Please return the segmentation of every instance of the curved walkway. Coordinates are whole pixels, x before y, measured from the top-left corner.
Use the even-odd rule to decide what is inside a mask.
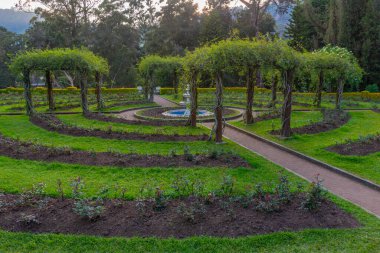
[[[224,136],[229,139],[263,157],[309,181],[313,181],[318,173],[323,180],[324,178],[324,187],[333,193],[359,206],[380,218],[380,193],[379,191],[346,176],[330,170],[324,167],[273,146],[265,142],[255,138],[249,135],[236,130],[227,125],[224,132]],[[158,96],[155,96],[155,102],[160,105],[166,107],[171,107],[176,105],[176,104]],[[211,128],[213,123],[206,123],[202,125]]]
[[[141,108],[139,109],[130,110],[117,114],[116,116],[120,118],[122,118],[128,120],[136,120],[138,119],[134,116],[137,111],[141,110]]]

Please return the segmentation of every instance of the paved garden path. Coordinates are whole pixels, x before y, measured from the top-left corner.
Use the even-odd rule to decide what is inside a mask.
[[[163,107],[177,107],[178,105],[174,103],[159,96],[154,96],[154,102]],[[136,109],[130,110],[117,114],[118,117],[123,118],[129,120],[139,120],[134,116],[137,111],[141,110],[141,107],[140,109]]]
[[[138,111],[142,109],[133,109],[135,110],[130,110],[117,114],[117,118],[118,117],[128,120],[139,120],[134,116],[137,111]]]
[[[361,207],[374,214],[380,218],[380,191],[374,189],[364,184],[345,176],[332,171],[328,169],[280,149],[248,135],[238,131],[230,127],[226,126],[224,132],[224,136],[229,139],[271,161],[309,181],[313,181],[318,173],[324,181],[323,184],[326,189],[335,194]],[[155,102],[160,105],[166,107],[176,106],[176,104],[158,96],[155,96]],[[213,123],[204,123],[205,126],[211,128]]]

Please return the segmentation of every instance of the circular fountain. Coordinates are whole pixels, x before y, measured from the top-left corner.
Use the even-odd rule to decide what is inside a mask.
[[[191,95],[190,93],[190,89],[189,85],[187,85],[184,93],[183,94],[183,101],[180,102],[180,105],[184,106],[187,108],[179,109],[174,109],[163,112],[162,115],[164,116],[176,118],[181,118],[188,117],[190,114],[190,110],[186,107],[188,107],[190,103],[190,99]],[[205,110],[198,110],[197,112],[197,116],[200,117],[208,117],[213,115],[213,113],[209,111]]]
[[[175,110],[170,110],[162,113],[162,115],[170,117],[188,117],[190,114],[190,110],[188,109],[173,109]],[[206,110],[198,110],[197,112],[197,116],[202,117],[212,116],[213,114],[213,113]]]

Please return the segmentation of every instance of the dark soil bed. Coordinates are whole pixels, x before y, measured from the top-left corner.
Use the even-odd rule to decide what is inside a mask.
[[[185,122],[181,121],[154,121],[134,120],[129,120],[112,116],[105,115],[100,113],[90,113],[84,116],[87,117],[85,118],[107,122],[122,123],[132,125],[137,125],[158,126],[185,126]]]
[[[92,221],[81,217],[73,212],[74,201],[70,199],[45,199],[45,202],[31,201],[39,204],[21,206],[14,203],[20,203],[18,195],[1,195],[0,202],[10,205],[1,209],[0,227],[5,230],[15,232],[82,234],[103,236],[152,237],[166,238],[170,237],[181,238],[192,236],[202,236],[235,237],[270,233],[280,231],[297,231],[309,228],[352,228],[361,226],[356,220],[329,201],[325,200],[317,211],[308,211],[300,208],[302,199],[298,196],[290,203],[283,206],[281,211],[270,213],[256,210],[252,204],[244,208],[237,202],[233,202],[227,211],[224,207],[226,200],[222,199],[216,199],[211,203],[205,204],[204,200],[198,199],[204,209],[203,214],[197,214],[192,222],[178,212],[178,207],[182,205],[189,206],[194,205],[194,196],[181,200],[177,199],[168,201],[166,207],[161,210],[154,210],[154,203],[150,201],[139,202],[135,201],[113,200],[106,200],[104,204],[105,209],[100,217]],[[143,212],[136,207],[142,204],[146,206]]]
[[[176,109],[181,109],[179,108],[154,108],[150,109],[144,110],[140,112],[139,111],[139,115],[146,117],[157,119],[169,120],[176,121],[187,121],[187,118],[174,118],[169,116],[165,116],[161,113],[163,113],[169,110]],[[231,109],[227,108],[224,108],[223,113],[224,117],[226,117],[230,116],[235,113],[236,113],[236,110]],[[215,118],[212,116],[210,117],[198,117],[198,119]]]
[[[56,105],[55,108],[57,110],[68,110],[80,107],[82,105],[78,104],[72,104],[68,105]]]
[[[254,118],[254,122],[258,122],[267,120],[276,119],[281,117],[281,112],[280,112],[274,111],[276,112],[265,112],[259,115],[258,117]]]
[[[301,127],[297,128],[292,128],[292,130],[291,130],[293,134],[315,134],[323,132],[332,131],[330,130],[336,129],[342,126],[348,122],[350,118],[349,114],[345,111],[341,110],[324,110],[322,111],[323,115],[323,120],[320,122],[315,123]],[[279,135],[281,132],[281,130],[273,130],[275,131],[271,131],[271,134],[275,135]]]
[[[196,166],[203,167],[225,167],[229,168],[244,167],[249,168],[250,166],[245,160],[238,156],[233,154],[207,155],[191,155],[191,157],[183,155],[175,155],[169,156],[151,155],[126,154],[106,152],[95,152],[79,151],[68,148],[52,148],[35,144],[22,142],[7,138],[0,135],[0,155],[6,156],[18,159],[22,159],[49,162],[59,162],[73,164],[104,166],[131,167],[192,167]]]
[[[374,112],[379,113],[380,113],[380,109],[373,109]]]
[[[302,106],[305,107],[309,107],[314,106],[312,104],[299,102],[292,101],[292,105]]]
[[[81,137],[85,136],[90,137],[98,137],[108,139],[131,140],[158,141],[204,141],[208,139],[208,135],[171,135],[149,134],[144,134],[129,132],[118,132],[112,131],[111,127],[109,131],[98,129],[85,129],[73,126],[66,125],[53,115],[46,115],[40,114],[30,118],[32,123],[49,131],[54,131],[62,134]]]
[[[380,136],[379,136],[372,138],[368,138],[368,140],[362,141],[358,140],[360,141],[349,142],[332,146],[327,148],[327,150],[343,155],[350,155],[363,156],[378,152],[380,152]]]
[[[108,103],[108,106],[107,104],[106,108],[110,108],[114,107],[119,106],[134,105],[147,103],[147,101],[145,100],[141,100],[137,101],[132,101],[118,102]]]

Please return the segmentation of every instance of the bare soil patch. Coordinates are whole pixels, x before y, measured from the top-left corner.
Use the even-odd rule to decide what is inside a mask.
[[[302,106],[306,107],[310,107],[313,105],[308,103],[298,102],[292,101],[292,105]]]
[[[348,122],[350,118],[349,114],[345,111],[341,110],[322,110],[323,116],[323,120],[320,122],[315,123],[301,127],[297,128],[292,128],[292,133],[295,134],[315,134],[323,132],[332,131],[330,130],[336,129],[342,126]],[[275,131],[271,131],[271,134],[275,135],[279,135],[281,131],[282,130],[273,130]]]
[[[129,132],[119,132],[113,131],[111,126],[107,131],[99,129],[85,129],[73,126],[66,125],[56,117],[53,115],[46,115],[40,114],[30,118],[30,121],[34,124],[49,131],[54,131],[62,134],[81,137],[85,136],[90,137],[98,137],[108,139],[131,140],[142,140],[151,142],[154,141],[204,141],[208,139],[208,137],[206,134],[200,135],[180,135],[176,134],[174,135],[152,134],[144,134]]]
[[[333,203],[327,200],[323,201],[317,211],[310,211],[300,208],[302,200],[301,196],[296,197],[292,202],[283,205],[279,211],[273,212],[265,212],[255,209],[255,204],[244,206],[237,201],[230,203],[226,210],[226,199],[218,198],[209,203],[202,199],[192,199],[195,197],[188,197],[184,199],[172,199],[167,202],[165,208],[156,211],[154,201],[144,201],[104,200],[104,211],[99,218],[92,220],[81,217],[73,212],[74,200],[70,199],[44,199],[43,201],[35,200],[29,202],[33,204],[19,205],[19,195],[0,195],[0,201],[9,205],[3,205],[1,212],[0,227],[5,230],[15,232],[82,234],[103,236],[146,237],[153,237],[166,238],[170,237],[181,238],[192,236],[204,236],[235,237],[270,233],[280,231],[297,231],[309,228],[353,228],[361,225],[351,216],[343,211]],[[196,202],[203,209],[202,213],[196,213],[194,220],[189,220],[178,211],[180,206],[194,206]],[[144,211],[136,207],[144,205]]]
[[[192,167],[196,166],[203,167],[225,167],[229,168],[244,167],[249,168],[250,166],[246,161],[239,156],[228,153],[215,155],[197,154],[163,156],[159,155],[124,154],[112,152],[92,152],[73,150],[69,148],[55,148],[23,142],[4,137],[0,135],[0,155],[6,156],[18,159],[22,159],[49,162],[61,162],[63,163],[102,166],[133,167]]]
[[[254,118],[254,122],[258,122],[268,120],[276,119],[281,117],[281,112],[279,111],[273,111],[269,112],[265,112],[259,115],[258,117]]]
[[[380,135],[377,136],[365,138],[363,140],[353,141],[332,146],[327,148],[327,150],[343,155],[348,155],[363,156],[378,152],[380,152]]]
[[[114,102],[108,103],[110,104],[106,106],[106,108],[110,108],[118,106],[132,105],[143,104],[148,102],[145,100],[136,100],[134,101],[126,101],[122,102],[118,101],[119,102]]]

